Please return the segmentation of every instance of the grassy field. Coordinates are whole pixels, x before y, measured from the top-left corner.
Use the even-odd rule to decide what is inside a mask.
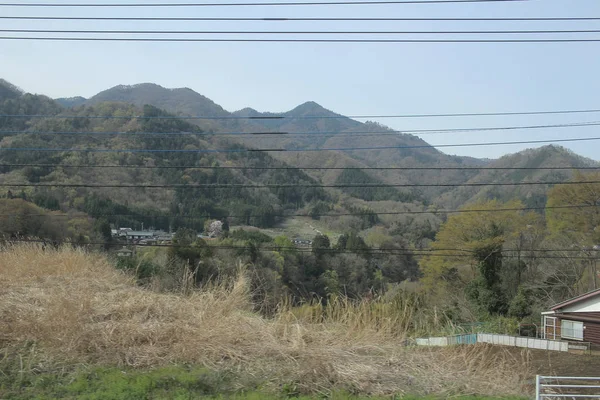
[[[3,400],[64,399],[100,400],[193,399],[237,399],[242,400],[275,399],[308,399],[357,400],[368,399],[373,400],[398,399],[402,397],[393,395],[385,396],[363,396],[350,394],[346,392],[330,392],[319,395],[302,395],[298,389],[292,385],[283,385],[277,393],[246,386],[252,383],[246,381],[242,383],[247,387],[240,388],[239,378],[232,373],[218,372],[207,369],[181,366],[171,366],[149,370],[143,370],[108,368],[99,368],[68,374],[43,374],[18,377],[9,382],[7,378],[0,379],[0,393]],[[404,396],[403,399],[436,399],[440,397],[430,396],[420,397]],[[471,396],[459,396],[455,399],[471,400],[487,398]],[[505,397],[504,399],[520,399],[517,397]]]
[[[182,293],[154,291],[137,286],[134,278],[114,268],[104,256],[67,248],[43,251],[36,246],[0,247],[0,398],[81,398],[85,399],[182,398],[239,394],[243,399],[302,395],[315,397],[356,395],[361,396],[448,396],[469,395],[492,396],[521,396],[529,393],[530,367],[526,357],[484,346],[440,349],[408,348],[402,345],[409,323],[415,318],[412,309],[384,303],[336,301],[326,308],[312,307],[293,309],[282,305],[276,316],[266,318],[254,312],[245,272],[241,270],[234,281],[205,286],[202,290]]]
[[[291,217],[274,227],[265,229],[258,229],[262,232],[270,236],[275,237],[283,235],[291,239],[297,238],[311,240],[320,232],[329,236],[334,244],[341,233],[330,230],[322,221],[317,220],[307,217]],[[247,229],[252,229],[256,230],[258,228],[252,227],[246,227],[232,226],[231,229],[236,229],[240,228]]]

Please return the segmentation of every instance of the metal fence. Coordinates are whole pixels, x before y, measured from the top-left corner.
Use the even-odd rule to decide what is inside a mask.
[[[600,377],[562,377],[544,376],[536,375],[536,400],[549,399],[577,399],[581,398],[596,399],[600,399]]]

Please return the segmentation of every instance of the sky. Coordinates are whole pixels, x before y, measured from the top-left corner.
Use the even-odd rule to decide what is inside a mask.
[[[248,106],[263,111],[286,111],[306,101],[314,101],[331,110],[344,115],[460,113],[503,112],[578,109],[600,109],[600,78],[600,43],[420,43],[416,44],[318,43],[165,43],[29,41],[0,39],[0,77],[28,91],[53,97],[90,96],[115,85],[151,82],[167,87],[188,87],[208,97],[231,112]],[[455,4],[245,7],[91,8],[0,7],[0,15],[114,16],[337,17],[555,17],[600,16],[600,3],[596,0],[530,0],[522,2]],[[241,22],[174,22],[52,21],[2,20],[2,29],[292,30],[419,30],[600,29],[600,22]],[[397,130],[464,128],[587,122],[600,120],[600,113],[589,114],[450,118],[382,119],[376,120]],[[420,135],[431,144],[479,143],[505,141],[557,139],[600,136],[600,127],[571,128]],[[443,148],[446,153],[485,158],[495,158],[536,145],[507,145],[501,146]],[[578,154],[600,160],[600,141],[562,144]],[[150,3],[157,0],[127,0],[128,3]],[[53,3],[72,3],[76,0],[47,0]],[[590,38],[600,38],[600,34],[584,34]]]

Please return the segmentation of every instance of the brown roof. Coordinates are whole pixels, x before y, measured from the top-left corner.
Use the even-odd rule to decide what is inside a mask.
[[[595,289],[597,290],[594,290],[584,294],[565,301],[557,304],[551,307],[551,310],[555,311],[570,305],[575,304],[581,301],[589,299],[600,295],[600,289]]]

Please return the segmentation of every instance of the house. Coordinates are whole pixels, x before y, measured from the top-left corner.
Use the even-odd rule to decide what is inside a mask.
[[[297,238],[293,240],[294,245],[298,247],[310,247],[312,244],[312,240],[309,240]]]
[[[129,239],[139,239],[137,240],[146,239],[150,239],[154,237],[155,236],[153,231],[127,231],[126,234],[126,238]]]
[[[600,346],[600,288],[590,292],[555,305],[548,311],[542,313],[542,334],[544,339],[551,339],[589,342]]]
[[[123,248],[117,251],[117,257],[119,257],[128,258],[133,256],[133,251],[130,250],[124,247]]]

